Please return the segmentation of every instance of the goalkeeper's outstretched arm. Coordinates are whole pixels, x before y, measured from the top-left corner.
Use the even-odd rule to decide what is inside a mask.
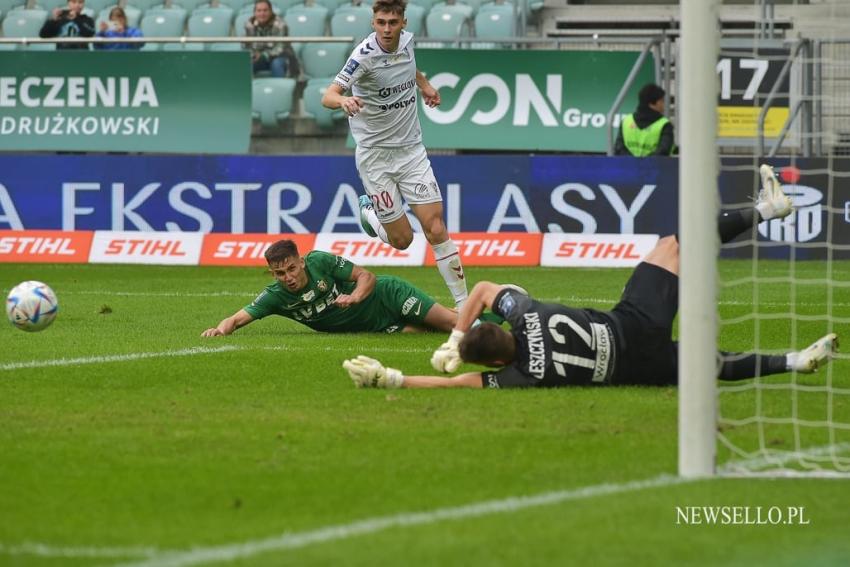
[[[233,315],[221,321],[216,327],[205,330],[201,335],[203,337],[209,337],[222,336],[231,334],[236,330],[252,322],[255,319],[246,311],[242,309]]]
[[[447,388],[454,387],[483,388],[482,376],[480,372],[473,372],[461,374],[451,378],[446,378],[435,376],[405,376],[400,370],[384,366],[380,361],[366,356],[361,355],[346,361],[341,364],[357,387],[394,389],[401,388]]]

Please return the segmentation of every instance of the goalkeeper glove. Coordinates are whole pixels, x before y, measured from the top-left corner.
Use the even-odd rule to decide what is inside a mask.
[[[431,360],[431,364],[434,369],[441,372],[450,373],[455,372],[462,362],[458,348],[460,342],[464,336],[464,332],[454,329],[450,335],[449,339],[438,348],[433,354]]]
[[[403,373],[399,370],[385,367],[377,360],[359,354],[356,358],[343,361],[343,367],[349,374],[351,378],[357,387],[368,387],[394,389],[399,388],[403,385],[404,379]]]

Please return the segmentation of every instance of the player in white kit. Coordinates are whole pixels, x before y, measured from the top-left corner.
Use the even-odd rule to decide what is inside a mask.
[[[373,33],[356,46],[346,64],[326,91],[321,104],[332,109],[342,109],[348,114],[351,131],[356,143],[356,164],[367,194],[360,198],[361,223],[365,231],[398,249],[407,249],[413,240],[413,230],[404,211],[404,200],[409,204],[434,252],[438,268],[459,309],[467,298],[467,287],[457,247],[448,234],[443,218],[442,196],[424,147],[417,111],[417,87],[428,107],[440,105],[440,94],[416,67],[412,34],[404,30],[406,0],[376,0],[373,4]]]

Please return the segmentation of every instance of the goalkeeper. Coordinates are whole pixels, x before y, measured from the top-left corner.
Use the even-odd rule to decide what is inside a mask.
[[[281,240],[272,244],[265,253],[269,269],[276,281],[268,286],[248,305],[202,333],[203,338],[227,335],[255,320],[271,315],[278,315],[295,320],[315,330],[325,332],[394,332],[434,330],[449,332],[456,325],[458,313],[439,304],[424,292],[402,279],[391,276],[377,276],[342,257],[319,251],[312,251],[301,257],[294,242],[290,240]]]
[[[364,356],[345,361],[343,365],[357,386],[390,388],[465,387],[482,388],[587,386],[600,385],[676,385],[678,373],[678,344],[672,340],[672,328],[678,305],[678,241],[674,235],[660,239],[656,246],[636,268],[626,286],[620,301],[610,313],[537,302],[516,288],[481,281],[475,286],[448,341],[435,352],[431,360],[432,366],[442,372],[454,372],[462,361],[500,369],[461,374],[452,378],[433,376],[405,376],[398,370],[385,367],[375,360]],[[742,354],[725,356],[718,377],[723,380],[737,380],[792,371],[811,373],[837,349],[837,336],[831,332],[802,351],[779,355]],[[762,188],[754,210],[724,214],[718,219],[721,241],[726,243],[763,220],[785,217],[792,212],[791,201],[783,192],[770,167],[761,166]],[[487,307],[507,320],[513,329],[509,332],[494,324],[482,324],[470,330],[472,321]]]

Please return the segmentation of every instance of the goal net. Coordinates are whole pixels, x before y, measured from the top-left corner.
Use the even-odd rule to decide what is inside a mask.
[[[717,70],[719,82],[718,146],[728,148],[720,162],[721,211],[752,207],[760,186],[758,170],[761,163],[772,165],[796,209],[789,217],[761,223],[751,233],[721,247],[717,269],[718,323],[717,346],[720,351],[778,354],[801,350],[828,333],[835,333],[850,347],[850,88],[850,30],[835,23],[850,18],[850,5],[839,0],[777,5],[760,20],[761,38],[720,38]],[[792,372],[737,382],[716,382],[716,473],[725,475],[810,476],[850,476],[850,361],[840,353],[813,374]],[[757,14],[766,3],[757,1],[750,8]]]

